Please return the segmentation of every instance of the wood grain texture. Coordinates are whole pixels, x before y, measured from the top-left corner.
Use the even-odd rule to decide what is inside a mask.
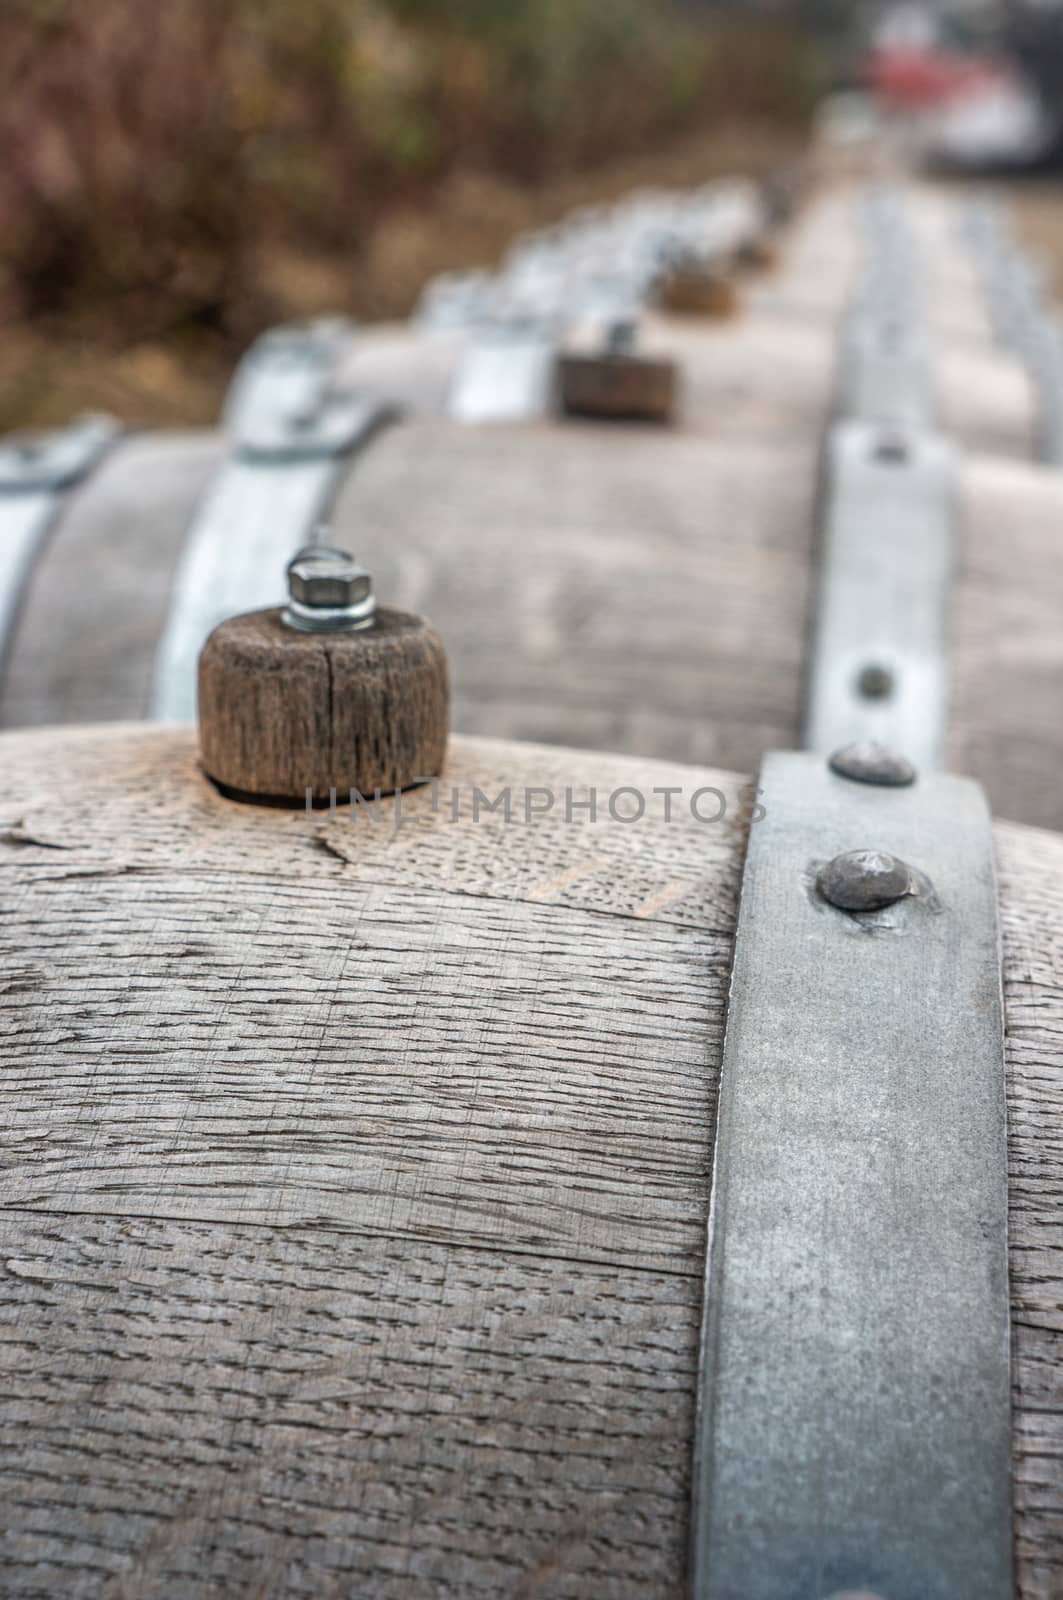
[[[200,747],[204,768],[216,782],[242,795],[302,800],[309,789],[317,800],[328,801],[331,793],[387,794],[441,773],[449,728],[449,687],[446,655],[439,637],[423,618],[380,607],[370,628],[348,633],[304,633],[283,625],[281,610],[252,613],[224,621],[209,637],[199,657],[198,692]]]
[[[5,1595],[122,1600],[441,1600],[680,1596],[690,1435],[688,1375],[694,1364],[699,1306],[695,1278],[641,1274],[636,1281],[614,1269],[418,1244],[398,1249],[373,1239],[345,1243],[323,1231],[8,1213],[0,1219],[5,1291],[0,1350],[0,1487],[6,1515],[0,1555]]]
[[[1036,420],[1035,398],[1026,372],[1018,360],[998,351],[983,351],[977,348],[953,350],[944,348],[939,335],[938,352],[933,366],[938,428],[959,443],[969,454],[1025,461],[1033,460]]]
[[[466,797],[456,824],[422,792],[402,826],[241,806],[222,800],[198,772],[191,734],[131,729],[8,734],[0,746],[0,1051],[6,1096],[0,1421],[5,1593],[189,1600],[297,1595],[675,1598],[681,1593],[710,1141],[743,832],[736,779],[703,769],[455,739],[445,780]],[[1053,1600],[1063,1587],[1063,1138],[1063,841],[1030,829],[998,827],[1008,1018],[1017,1539],[1022,1600]],[[515,794],[536,786],[722,788],[734,803],[727,823],[699,827],[684,807],[636,825],[550,813],[530,825],[491,812],[472,822],[470,792],[506,783]]]
[[[553,814],[530,826],[433,818],[427,794],[402,830],[226,804],[199,775],[187,736],[81,733],[7,736],[0,808],[4,946],[5,1084],[11,1132],[4,1188],[4,1367],[0,1390],[0,1490],[7,1508],[3,1582],[11,1595],[236,1596],[678,1596],[682,1570],[711,1108],[740,825],[568,823]],[[497,784],[706,784],[708,772],[457,742],[448,778],[463,793]],[[6,1075],[11,1061],[51,1086],[42,1102]]]
[[[333,528],[341,543],[354,537],[383,598],[430,617],[449,650],[454,694],[454,727],[462,732],[537,740],[749,769],[767,746],[792,745],[798,737],[815,495],[815,431],[785,447],[689,438],[678,432],[584,423],[528,429],[464,429],[423,422],[381,440],[347,482],[337,504]]]
[[[1063,612],[1063,481],[1057,471],[1016,463],[968,460],[961,475],[959,565],[952,603],[952,700],[950,710],[949,766],[980,778],[997,813],[1063,832],[1063,634],[1059,623]]]

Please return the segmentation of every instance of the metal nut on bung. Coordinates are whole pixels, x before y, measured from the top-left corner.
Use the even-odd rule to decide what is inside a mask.
[[[325,546],[310,546],[298,552],[287,568],[289,604],[284,613],[284,621],[288,626],[305,631],[346,631],[370,626],[374,618],[376,606],[371,575],[348,552]]]

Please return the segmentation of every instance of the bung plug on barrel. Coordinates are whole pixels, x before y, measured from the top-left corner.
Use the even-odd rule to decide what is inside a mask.
[[[672,358],[646,355],[638,347],[638,322],[634,314],[614,317],[605,329],[601,347],[588,352],[568,350],[562,353],[558,362],[558,379],[562,407],[567,415],[629,421],[668,423],[674,419],[678,390],[678,369]]]
[[[428,622],[419,616],[377,606],[370,574],[346,551],[316,543],[300,551],[288,565],[288,606],[229,618],[213,631],[200,653],[198,673],[200,743],[203,766],[212,779],[233,796],[303,804],[309,790],[317,801],[327,800],[331,792],[390,793],[437,775],[443,767],[449,726],[448,664],[442,642]]]

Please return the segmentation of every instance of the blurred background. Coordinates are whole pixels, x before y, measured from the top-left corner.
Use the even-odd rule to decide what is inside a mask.
[[[237,355],[265,326],[328,310],[368,320],[405,315],[432,273],[491,262],[516,232],[548,222],[585,199],[607,199],[642,183],[690,184],[720,173],[767,173],[805,146],[817,105],[829,90],[871,91],[896,114],[923,119],[940,165],[1023,178],[1025,217],[1038,243],[1063,262],[1063,229],[1054,174],[1062,156],[1063,0],[969,0],[888,6],[828,0],[172,0],[162,8],[125,0],[5,0],[0,14],[0,429],[62,422],[81,407],[105,408],[139,424],[212,421]]]

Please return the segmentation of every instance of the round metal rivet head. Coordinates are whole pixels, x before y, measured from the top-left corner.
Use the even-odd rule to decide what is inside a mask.
[[[901,433],[887,432],[879,436],[874,445],[873,453],[876,460],[884,464],[899,465],[908,461],[911,453],[909,442]]]
[[[284,624],[299,630],[314,632],[349,631],[370,626],[374,620],[376,605],[371,576],[348,552],[325,546],[310,546],[298,552],[287,568],[289,604],[283,615]]]
[[[885,699],[890,697],[894,690],[895,682],[893,672],[887,667],[873,663],[864,666],[858,675],[856,682],[857,691],[864,699]]]
[[[824,899],[837,908],[849,912],[870,912],[886,908],[909,894],[912,889],[912,870],[901,860],[887,853],[871,849],[844,852],[822,867],[817,877],[817,886]]]
[[[909,787],[916,781],[916,769],[908,760],[877,741],[869,740],[855,742],[835,752],[829,759],[829,767],[836,774],[851,781],[889,788]]]

